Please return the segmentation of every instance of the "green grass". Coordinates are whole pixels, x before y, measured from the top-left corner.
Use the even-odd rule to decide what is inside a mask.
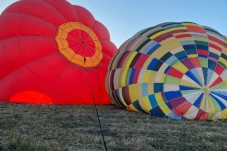
[[[14,104],[4,103],[0,103],[0,151],[10,150],[19,151],[25,150],[30,151],[36,150],[37,151],[61,151],[68,150],[72,151],[77,150],[104,150],[103,143],[94,106],[65,106],[32,105]],[[137,113],[119,109],[112,105],[105,106],[98,106],[98,109],[103,129],[108,150],[128,150],[133,151],[140,150],[144,151],[149,150],[180,150],[184,151],[189,150],[227,150],[227,121],[178,121],[165,118],[156,118],[143,113]]]

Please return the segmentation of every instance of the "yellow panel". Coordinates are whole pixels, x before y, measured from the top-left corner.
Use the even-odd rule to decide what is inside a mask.
[[[189,70],[188,69],[185,65],[180,62],[178,62],[171,67],[173,67],[178,70],[178,68],[180,72],[181,70],[181,73],[185,73]]]
[[[166,105],[161,95],[161,93],[157,93],[156,92],[155,97],[159,106],[163,112],[167,115],[170,111],[169,107]]]
[[[72,60],[72,56],[70,56],[70,53],[69,55],[67,51],[60,51],[62,55],[63,54],[68,60]]]
[[[142,82],[149,82],[153,83],[154,82],[151,78],[150,80],[150,75],[152,71],[150,70],[145,70],[142,80]]]
[[[157,37],[166,33],[168,33],[172,31],[178,30],[187,29],[186,27],[175,27],[177,28],[172,28],[165,30],[159,32],[151,36],[150,39],[153,39]]]
[[[149,99],[146,95],[146,97],[144,97],[138,100],[141,107],[145,112],[149,113],[149,112],[152,108],[151,104],[150,103]]]
[[[189,53],[188,58],[195,58],[199,56],[196,54],[190,54]]]
[[[166,63],[163,63],[162,65],[155,76],[152,77],[156,80],[153,81],[158,82],[164,82],[165,75],[163,78],[163,76],[164,72],[168,66]]]
[[[179,30],[184,30],[188,28],[184,27],[175,27],[173,28],[167,29],[168,32]]]
[[[79,60],[81,60],[81,61],[83,60],[83,61],[86,67],[89,67],[89,66],[95,66],[95,62],[92,59],[91,57],[86,57],[86,61],[84,61],[84,57],[82,57],[81,55],[77,55],[77,57]],[[82,60],[81,59],[82,59]]]
[[[182,38],[178,38],[179,41],[187,41],[194,40],[201,41],[208,42],[208,39],[203,38],[199,37],[186,37]]]
[[[157,50],[153,52],[152,57],[155,58],[159,59],[165,55],[169,50],[162,46],[157,49]]]
[[[166,31],[166,30],[162,31],[161,31],[151,36],[150,39],[153,39],[167,32]]]
[[[165,82],[166,74],[159,72],[158,73],[155,78],[155,81],[153,82],[158,83],[164,83]]]
[[[172,52],[170,53],[175,54],[179,52],[183,51],[183,48],[181,47],[179,47],[170,51]]]
[[[134,104],[130,104],[127,108],[127,109],[135,112],[140,112],[132,105]]]
[[[66,57],[71,59],[71,57],[72,59],[75,55],[74,51],[70,48],[66,48],[66,49],[59,51],[63,54],[65,55],[63,56],[67,56]]]
[[[68,41],[66,40],[69,32],[75,29],[83,30],[84,31],[91,37],[95,44],[95,52],[93,56],[89,57],[85,56],[85,59],[84,58],[84,56],[78,55],[80,54],[75,54],[75,52],[70,50],[66,50],[66,51],[62,53],[68,60],[74,63],[84,67],[93,67],[98,65],[99,63],[103,58],[102,50],[102,46],[101,43],[96,35],[90,28],[86,26],[81,23],[77,22],[69,22],[59,26],[56,36],[56,41],[60,51],[68,47]],[[76,56],[73,59],[72,58],[72,56]],[[70,55],[71,57],[69,57]],[[86,62],[85,60],[86,59]]]
[[[219,60],[221,62],[226,66],[227,66],[227,60],[223,59],[225,58],[220,57]]]
[[[67,35],[70,31],[74,30],[68,23],[67,26],[66,25],[63,30]]]
[[[215,107],[213,103],[213,102],[210,97],[208,97],[209,109],[210,109],[209,113],[209,117],[213,117],[215,113],[216,112]]]
[[[153,94],[154,92],[153,85],[154,87],[153,83],[148,83],[148,94]]]
[[[167,43],[174,42],[175,41],[176,43],[176,38],[175,37],[172,37],[165,39],[159,43],[162,45],[163,45]]]
[[[201,110],[205,110],[205,104],[206,102],[205,97],[203,97],[201,103],[200,108]]]
[[[183,85],[191,87],[200,88],[200,86],[195,85],[182,79],[180,81],[181,86],[182,85]]]
[[[221,119],[227,119],[227,108],[225,109],[221,112]]]
[[[127,60],[125,64],[124,63],[124,68],[129,68],[130,65],[135,56],[136,56],[137,52],[130,52],[130,53],[126,59]]]
[[[183,23],[184,26],[195,26],[203,28],[202,27],[202,26],[196,24],[190,23]]]
[[[63,50],[67,48],[69,48],[68,43],[68,41],[67,40],[57,39],[56,40],[58,47],[59,51]]]
[[[163,44],[165,45],[163,46],[169,50],[176,49],[177,48],[181,48],[183,50],[182,46],[180,45],[179,41],[175,40],[174,40],[172,41],[171,41],[167,43]]]
[[[227,48],[224,47],[222,51],[223,54],[227,55]]]
[[[128,86],[129,90],[129,95],[131,100],[137,100],[138,98],[138,94],[137,96],[138,91],[137,88],[139,84],[133,84]]]
[[[175,36],[183,35],[188,34],[192,34],[190,32],[186,31],[187,32],[182,32],[178,33],[180,32],[174,33],[172,34]],[[187,29],[187,28],[186,27],[186,29]]]
[[[128,69],[132,61],[137,53],[138,52],[131,52],[130,55],[125,59],[127,60],[125,66],[124,64],[124,69],[122,73],[121,84],[121,86],[125,86],[125,80],[123,79],[126,79],[126,74],[127,76]]]
[[[69,25],[74,29],[80,29],[81,27],[81,23],[77,22],[68,22]]]
[[[138,100],[138,99],[143,97],[142,94],[142,88],[141,83],[139,84],[137,84],[136,90],[137,90],[136,94],[137,92],[137,99],[136,100]],[[134,101],[135,101],[135,100],[134,100]]]
[[[64,32],[64,30],[60,29],[58,29],[56,36],[56,38],[61,39],[67,39],[68,33]]]

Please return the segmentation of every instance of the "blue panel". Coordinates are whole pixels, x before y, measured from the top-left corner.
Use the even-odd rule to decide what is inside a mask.
[[[172,56],[174,55],[170,52],[167,52],[165,55],[160,58],[160,60],[164,62]]]
[[[227,59],[227,54],[226,56],[223,52],[221,55],[222,59],[223,57],[226,61]]]
[[[179,116],[175,114],[171,111],[171,112],[167,114],[167,116],[173,119],[179,120],[182,119],[182,116]]]
[[[180,84],[180,88],[181,92],[183,90],[198,90],[199,88],[192,87],[181,85]]]
[[[197,49],[206,50],[208,50],[208,45],[196,45]]]
[[[199,79],[199,83],[203,83],[201,78],[197,70],[198,69],[193,68],[195,69],[191,69],[190,72],[195,76],[198,81]]]
[[[155,96],[153,94],[148,96],[150,103],[152,106],[153,107],[155,107],[159,105],[157,104]]]
[[[169,66],[165,69],[164,73],[167,74],[169,70],[170,68],[171,70],[171,66]]]
[[[207,73],[208,71],[207,82],[208,84],[211,79],[214,73],[214,71],[210,69],[208,69]]]
[[[164,92],[163,91],[163,83],[154,83],[154,93]]]
[[[208,69],[204,67],[202,67],[204,78],[204,84],[207,85],[207,75]]]
[[[214,58],[218,60],[219,57],[220,56],[212,52],[209,52],[209,56]]]
[[[183,51],[179,52],[174,55],[180,60],[186,59],[187,57],[186,53]]]
[[[147,83],[143,83],[142,86],[142,96],[144,96],[148,95],[148,89],[147,91],[148,85]]]
[[[155,46],[150,49],[147,53],[149,55],[150,55],[161,46],[160,44],[156,44]]]
[[[203,58],[207,58],[207,55],[202,54],[198,54],[198,57]]]
[[[138,100],[136,100],[136,101],[132,103],[134,107],[138,110],[142,112],[145,112],[141,107]]]
[[[220,101],[220,100],[211,93],[210,95],[212,96],[219,105],[222,111],[223,110],[227,107]]]
[[[181,41],[181,43],[180,41],[181,45],[188,45],[192,44],[195,45],[195,41],[193,40],[189,40],[185,41]]]
[[[155,58],[149,63],[151,64],[149,64],[147,69],[149,70],[158,71],[162,65],[164,63],[159,60]]]
[[[175,56],[171,56],[168,60],[165,61],[166,64],[170,65],[174,62],[179,60],[175,57]]]
[[[184,51],[188,54],[187,55],[193,54],[197,54],[197,53],[196,49],[188,49]]]
[[[166,116],[160,108],[159,106],[156,107],[150,110],[151,115],[158,117],[165,117]]]
[[[136,71],[136,69],[135,68],[131,68],[131,72],[129,82],[129,84],[133,84],[134,75]]]
[[[208,68],[212,70],[215,70],[216,64],[217,63],[211,60],[208,60]]]
[[[199,108],[204,94],[202,93],[193,104],[195,106],[198,108]]]
[[[152,42],[143,52],[143,53],[147,54],[154,46],[158,44],[157,42],[153,41]]]
[[[212,93],[222,98],[227,102],[227,92],[222,91],[216,92],[212,91]]]
[[[201,86],[202,86],[201,81],[200,83],[200,79],[199,81],[194,74],[189,71],[188,71],[184,74],[186,75],[192,79],[194,81]]]
[[[167,100],[171,100],[175,98],[181,97],[182,95],[180,91],[171,91],[169,92],[164,92],[164,94]]]
[[[157,59],[153,59],[150,63],[147,68],[148,70],[152,70],[153,69],[155,65],[158,61]]]

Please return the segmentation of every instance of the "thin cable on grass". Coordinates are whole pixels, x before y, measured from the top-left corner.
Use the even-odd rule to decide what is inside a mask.
[[[94,96],[92,86],[90,80],[89,81],[89,82],[92,94],[92,98],[94,102],[96,112],[97,120],[98,118],[99,127],[101,131],[102,138],[105,150],[106,151],[107,151],[107,147],[104,135],[103,130],[100,119],[97,107]]]
[[[89,81],[88,79],[90,87],[92,94],[92,98],[94,102],[96,114],[98,120],[99,128],[100,128],[103,142],[105,151],[107,151],[107,147],[104,135],[103,130],[100,119],[96,103],[93,91],[92,85],[90,80],[90,76],[89,78],[88,76]],[[84,49],[82,50],[85,50],[89,53],[88,49],[85,45],[83,45]],[[85,59],[84,60],[84,64],[86,64],[86,59]],[[85,67],[84,70],[85,71],[86,71]],[[93,59],[92,62],[94,63]],[[86,47],[86,49],[84,48]],[[89,74],[87,75],[89,76]],[[85,55],[84,57],[85,58]]]

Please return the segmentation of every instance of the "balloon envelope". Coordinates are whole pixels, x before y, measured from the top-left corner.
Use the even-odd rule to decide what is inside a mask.
[[[189,22],[174,23],[165,23],[142,30],[128,40],[120,47],[118,52],[111,61],[107,78],[107,88],[114,104],[120,107],[135,111],[142,111],[158,117],[169,117],[175,119],[194,119],[198,120],[227,119],[227,38],[210,27],[202,26]]]
[[[111,103],[105,89],[105,78],[109,61],[116,51],[116,46],[110,40],[110,36],[108,31],[104,25],[95,19],[89,11],[82,7],[73,5],[64,0],[22,0],[13,4],[4,10],[0,17],[0,82],[0,100],[5,101],[31,103],[40,104],[107,104]]]

